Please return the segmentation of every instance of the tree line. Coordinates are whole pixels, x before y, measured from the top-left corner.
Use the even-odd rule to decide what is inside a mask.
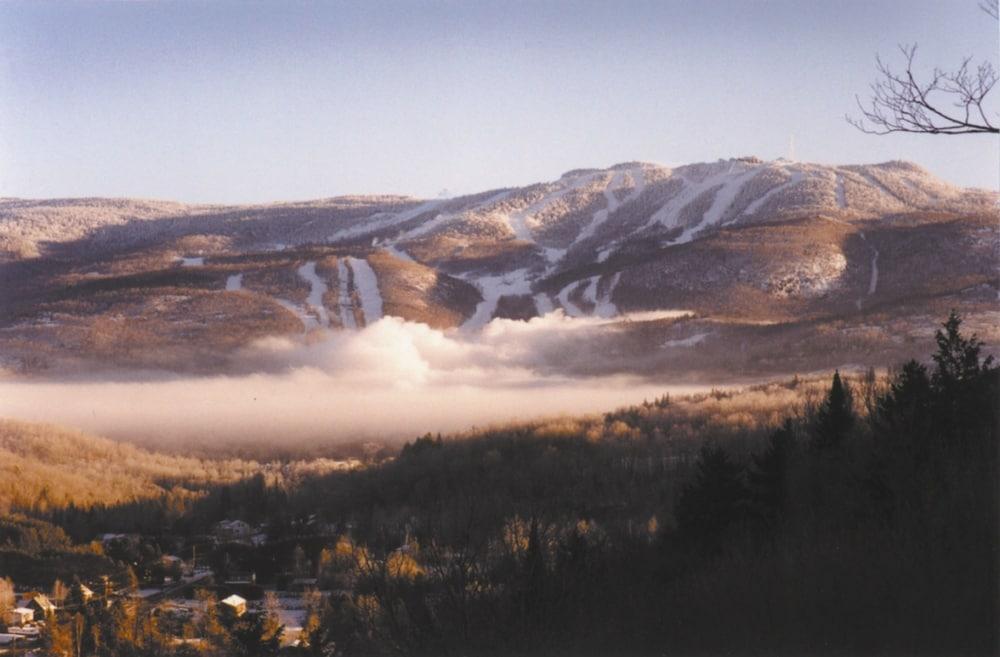
[[[213,488],[174,515],[159,516],[162,534],[191,537],[222,517],[240,517],[264,525],[270,541],[264,546],[219,545],[206,558],[220,568],[257,570],[268,587],[283,569],[315,578],[328,595],[308,594],[302,644],[288,650],[311,654],[718,654],[723,653],[990,654],[997,644],[997,453],[1000,371],[977,338],[961,334],[961,320],[954,312],[936,334],[937,350],[926,364],[910,360],[884,378],[833,376],[816,399],[801,380],[760,389],[761,400],[796,394],[807,400],[781,414],[757,399],[759,421],[749,421],[737,394],[718,390],[698,400],[711,414],[692,413],[692,402],[663,397],[586,422],[498,428],[460,439],[425,436],[407,445],[395,459],[372,468],[275,482],[258,477]],[[198,625],[176,628],[140,624],[145,635],[199,637],[200,643],[137,639],[131,649],[102,638],[103,654],[219,653],[275,654],[277,629],[264,611],[250,628],[213,629],[211,612]],[[150,507],[98,508],[94,523],[127,526]],[[77,514],[58,518],[81,536],[96,530]]]

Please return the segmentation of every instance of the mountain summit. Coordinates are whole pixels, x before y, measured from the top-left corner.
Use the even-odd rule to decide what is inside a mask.
[[[32,353],[93,356],[131,342],[184,351],[191,343],[205,346],[218,357],[264,335],[305,333],[317,328],[357,329],[388,314],[442,328],[480,329],[495,318],[528,319],[558,310],[572,317],[635,318],[641,313],[684,310],[704,319],[758,325],[829,319],[961,293],[996,298],[996,194],[949,186],[914,164],[896,161],[873,165],[831,166],[747,157],[673,167],[637,162],[567,172],[555,181],[458,197],[423,200],[394,196],[349,196],[308,202],[247,206],[216,206],[119,199],[0,200],[0,304],[6,317],[0,351],[10,359],[22,358],[30,340]]]

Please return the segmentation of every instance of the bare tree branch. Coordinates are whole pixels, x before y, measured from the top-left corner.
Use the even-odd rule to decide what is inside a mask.
[[[983,62],[973,69],[970,58],[966,58],[955,71],[948,72],[935,68],[927,80],[922,83],[914,72],[914,62],[917,46],[899,46],[906,61],[905,71],[901,73],[895,71],[880,58],[875,59],[880,78],[871,85],[871,95],[866,105],[856,96],[861,118],[849,116],[845,117],[850,124],[865,133],[881,135],[898,132],[948,135],[982,133],[1000,133],[1000,129],[988,118],[983,107],[984,100],[997,82],[997,74],[990,62]],[[983,9],[989,13],[986,5],[996,8],[996,0],[983,0]]]
[[[981,10],[996,20],[1000,20],[1000,7],[998,7],[998,0],[981,0],[979,6]]]

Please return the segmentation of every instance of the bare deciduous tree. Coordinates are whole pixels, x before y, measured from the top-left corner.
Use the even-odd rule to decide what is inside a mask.
[[[991,120],[983,106],[985,99],[998,80],[996,71],[988,60],[974,67],[967,57],[955,71],[948,71],[936,68],[924,82],[913,70],[917,46],[899,46],[906,63],[904,72],[896,72],[879,57],[876,62],[880,78],[871,85],[871,97],[866,105],[860,97],[856,98],[861,117],[846,117],[849,123],[865,133],[881,135],[898,132],[951,135],[979,133],[1000,133],[996,124]],[[979,7],[994,20],[998,19],[998,0],[981,0]]]

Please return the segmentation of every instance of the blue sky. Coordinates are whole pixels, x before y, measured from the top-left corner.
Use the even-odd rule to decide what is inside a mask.
[[[767,158],[785,156],[794,133],[797,159],[827,163],[858,163],[910,159],[949,181],[963,185],[996,186],[999,154],[997,137],[867,136],[848,126],[843,118],[874,76],[875,53],[893,57],[897,43],[919,42],[918,64],[952,66],[965,55],[997,59],[998,30],[973,0],[774,0],[611,2],[368,1],[362,2],[0,2],[0,197],[129,196],[200,202],[245,202],[317,198],[349,193],[458,194],[555,178],[568,169],[636,160],[675,164],[752,154]]]

